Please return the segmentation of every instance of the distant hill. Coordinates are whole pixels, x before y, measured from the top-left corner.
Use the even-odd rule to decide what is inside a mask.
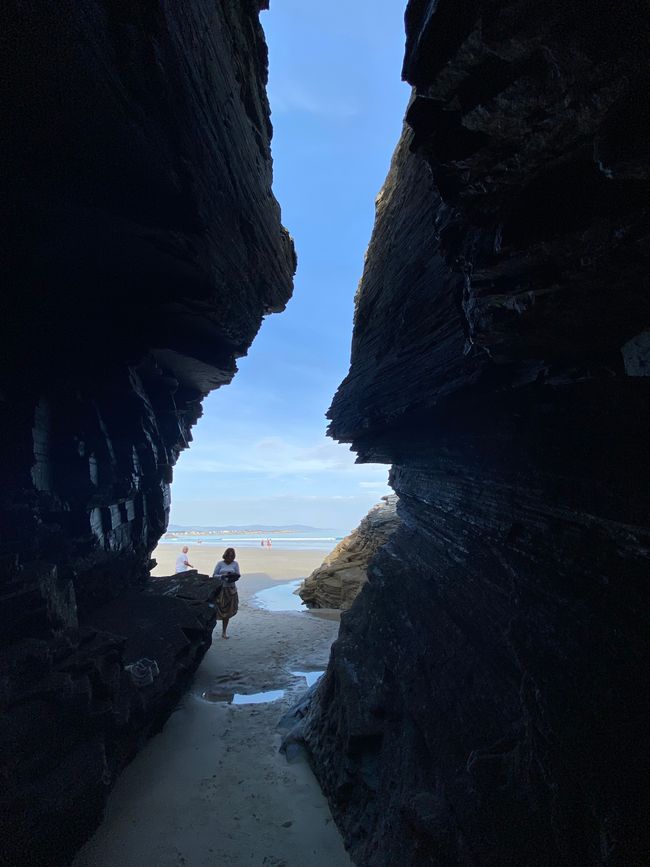
[[[289,532],[314,533],[332,535],[340,535],[340,531],[330,528],[320,528],[307,525],[296,524],[282,525],[236,525],[214,526],[202,526],[169,524],[167,532],[186,532],[191,531],[195,532],[216,533],[221,532],[268,533]]]

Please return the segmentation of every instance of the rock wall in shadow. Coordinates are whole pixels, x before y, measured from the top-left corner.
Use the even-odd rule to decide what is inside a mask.
[[[348,610],[367,580],[367,568],[372,558],[379,548],[387,542],[399,527],[400,522],[397,516],[397,496],[389,495],[371,509],[356,528],[337,545],[318,568],[307,577],[297,591],[304,603],[310,607]]]
[[[644,737],[643,679],[649,663],[644,608],[650,544],[648,483],[650,427],[648,232],[649,179],[647,78],[648,14],[642,3],[625,3],[613,17],[604,4],[412,0],[407,7],[405,76],[414,87],[404,132],[382,193],[356,305],[351,367],[330,408],[332,436],[353,446],[362,460],[389,462],[402,526],[371,562],[368,583],[343,619],[330,664],[303,726],[312,761],[357,863],[367,865],[640,865],[648,861],[645,785],[640,759]]]
[[[152,551],[167,525],[172,466],[189,441],[206,392],[230,381],[266,314],[282,310],[291,292],[295,255],[272,193],[266,47],[259,21],[260,0],[119,3],[111,0],[53,4],[8,2],[2,12],[6,48],[1,78],[7,118],[0,145],[3,165],[3,294],[0,321],[0,424],[2,429],[0,511],[0,606],[3,841],[23,864],[61,864],[98,821],[108,787],[140,737],[123,690],[124,638],[130,634],[129,611],[150,605],[149,619],[167,622],[173,636],[174,611],[185,620],[184,608],[171,596],[144,596]],[[184,681],[209,644],[210,618],[205,618],[197,636],[194,624],[179,624],[194,651],[178,655],[178,673],[168,672],[169,684]],[[105,612],[115,605],[124,607],[124,623],[115,633],[103,625]],[[173,704],[172,686],[148,716],[160,720]],[[32,720],[27,741],[19,734],[26,718]],[[34,718],[43,721],[43,738],[33,729]],[[123,606],[135,593],[141,602]],[[4,863],[16,863],[8,848]]]

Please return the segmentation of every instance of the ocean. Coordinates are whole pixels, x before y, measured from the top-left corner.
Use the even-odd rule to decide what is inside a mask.
[[[258,535],[250,534],[240,535],[235,533],[221,534],[182,534],[168,533],[160,540],[159,544],[185,545],[191,546],[202,545],[222,548],[229,545],[236,548],[262,548],[261,540],[271,539],[272,547],[283,550],[318,550],[331,551],[343,537],[339,536],[325,535],[321,536],[310,533],[291,532],[290,534],[278,534]]]

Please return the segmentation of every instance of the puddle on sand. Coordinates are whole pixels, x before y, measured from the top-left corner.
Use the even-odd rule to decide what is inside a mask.
[[[207,690],[201,694],[201,698],[212,703],[226,703],[236,705],[257,704],[275,702],[284,696],[284,690],[274,690],[252,694],[239,694],[232,691],[212,690]]]
[[[232,703],[236,705],[251,704],[256,704],[276,701],[283,697],[285,692],[284,690],[274,690],[253,694],[243,695],[245,694],[235,694]]]
[[[283,611],[302,611],[306,610],[301,599],[294,591],[299,587],[302,582],[298,579],[290,582],[281,584],[258,592],[252,597],[251,602],[255,607],[274,612]]]
[[[307,683],[307,686],[310,687],[320,679],[325,672],[321,670],[319,671],[291,671],[291,675],[298,677],[304,677]]]

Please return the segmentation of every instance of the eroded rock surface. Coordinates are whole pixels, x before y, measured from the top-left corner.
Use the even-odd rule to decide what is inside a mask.
[[[385,544],[397,529],[400,523],[396,513],[397,497],[393,495],[382,498],[382,502],[373,507],[357,528],[340,542],[317,569],[304,582],[297,591],[304,603],[311,607],[321,608],[348,609],[367,580],[367,566],[378,548]]]
[[[351,368],[330,409],[332,436],[351,443],[362,459],[390,463],[402,526],[370,563],[367,586],[343,618],[331,663],[302,726],[312,759],[356,862],[365,865],[642,865],[649,857],[644,776],[638,759],[644,738],[643,675],[649,666],[645,606],[650,544],[649,472],[650,399],[645,336],[650,318],[648,283],[648,103],[637,96],[647,91],[648,10],[640,3],[624,4],[613,17],[603,4],[452,2],[414,0],[408,5],[405,74],[414,87],[405,130],[377,206],[377,219],[357,299]]]
[[[296,259],[271,190],[270,126],[266,95],[267,59],[257,0],[131,3],[84,0],[60,4],[10,2],[3,7],[3,102],[8,120],[2,137],[4,242],[2,314],[0,318],[0,427],[2,431],[0,511],[0,646],[9,666],[3,670],[1,702],[3,800],[24,807],[6,811],[2,838],[25,844],[20,864],[61,864],[101,815],[102,802],[115,774],[151,725],[146,715],[163,716],[180,684],[209,644],[210,622],[187,626],[191,648],[168,676],[169,694],[139,721],[123,683],[123,645],[100,614],[131,600],[116,635],[129,635],[129,612],[145,605],[151,618],[186,626],[184,608],[171,596],[145,600],[151,553],[167,524],[172,466],[189,442],[205,393],[230,381],[266,314],[282,309],[290,295]],[[65,828],[60,845],[51,837],[57,827]]]
[[[151,735],[158,731],[182,695],[211,642],[211,633],[216,621],[214,602],[216,591],[212,578],[187,572],[182,576],[153,579],[144,592],[133,588],[86,616],[83,627],[65,630],[52,639],[28,639],[3,649],[0,671],[3,687],[3,712],[0,718],[3,783],[0,801],[1,864],[63,864],[94,831],[102,815],[106,796],[117,775]],[[151,682],[135,683],[127,667],[145,658],[157,664]]]

